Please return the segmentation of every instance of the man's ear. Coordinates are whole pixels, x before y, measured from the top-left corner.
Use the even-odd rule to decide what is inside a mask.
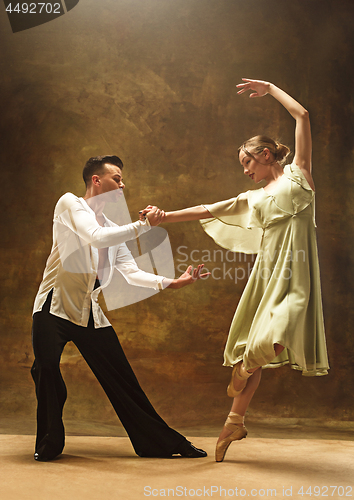
[[[100,185],[100,177],[96,174],[92,176],[92,184],[96,186]]]

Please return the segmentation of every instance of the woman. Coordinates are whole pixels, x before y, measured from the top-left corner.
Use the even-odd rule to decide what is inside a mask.
[[[312,147],[309,114],[301,105],[279,88],[268,82],[244,79],[244,83],[237,85],[240,94],[252,89],[251,99],[270,94],[284,106],[296,121],[295,136],[295,154],[293,162],[283,168],[283,164],[290,151],[287,147],[265,136],[256,136],[245,142],[238,150],[240,162],[245,174],[255,183],[265,181],[264,187],[243,193],[236,198],[209,205],[199,206],[165,214],[164,222],[174,222],[201,219],[204,230],[220,245],[231,250],[258,254],[255,264],[236,311],[230,330],[224,354],[224,365],[233,367],[231,380],[226,393],[233,398],[233,404],[216,446],[216,461],[222,461],[231,442],[246,437],[247,431],[244,425],[244,416],[261,378],[261,368],[282,366],[288,364],[294,369],[301,370],[304,375],[327,375],[328,363],[324,331],[314,216],[314,184],[311,173],[311,157]]]

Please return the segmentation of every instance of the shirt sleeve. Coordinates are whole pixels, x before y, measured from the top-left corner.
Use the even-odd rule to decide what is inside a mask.
[[[118,245],[127,241],[134,239],[150,229],[150,225],[147,219],[144,221],[139,221],[129,224],[120,226],[104,227],[100,226],[95,218],[94,213],[90,213],[76,196],[70,193],[66,193],[59,200],[56,206],[54,214],[54,222],[58,222],[63,224],[69,228],[83,240],[87,243],[98,249]]]
[[[139,268],[135,260],[126,245],[120,245],[117,252],[115,267],[121,274],[129,284],[142,287],[151,288],[157,290],[161,290],[167,287],[172,281],[172,280],[159,275],[147,272]]]

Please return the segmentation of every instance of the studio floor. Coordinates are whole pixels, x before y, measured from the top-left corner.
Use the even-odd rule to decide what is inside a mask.
[[[119,499],[134,500],[148,498],[252,498],[284,498],[299,499],[322,498],[349,498],[354,496],[354,449],[353,432],[346,430],[306,428],[301,429],[293,425],[286,429],[261,427],[252,425],[247,439],[231,445],[223,463],[215,463],[214,458],[216,429],[201,429],[193,435],[185,433],[194,444],[208,451],[208,458],[192,459],[177,457],[169,459],[137,458],[127,437],[115,437],[71,435],[67,436],[64,452],[58,459],[47,463],[38,463],[33,460],[34,435],[0,434],[0,500],[84,500]]]

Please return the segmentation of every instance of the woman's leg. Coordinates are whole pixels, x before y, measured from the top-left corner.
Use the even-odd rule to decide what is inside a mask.
[[[247,381],[246,387],[243,390],[238,396],[233,399],[232,407],[230,411],[238,414],[239,415],[244,416],[249,405],[252,399],[255,392],[259,385],[261,377],[262,370],[260,367],[253,369],[253,374]],[[224,426],[218,440],[218,442],[226,437],[232,433],[231,431]]]
[[[239,379],[235,376],[233,379],[233,384],[234,388],[236,391],[241,389],[244,385],[244,380]],[[274,348],[275,356],[276,357],[284,350],[283,346],[279,344],[274,344]],[[256,372],[259,368],[259,367],[247,370],[248,373],[252,373]],[[242,364],[242,368],[244,369],[245,367],[243,361]],[[259,378],[256,388],[258,387],[260,379]],[[254,376],[251,376],[249,380],[254,378]],[[241,394],[245,391],[243,390]],[[246,387],[249,385],[248,383]]]
[[[260,382],[262,370],[260,366],[253,369],[248,370],[248,373],[252,373],[252,376],[247,379],[246,385],[240,394],[232,400],[233,401],[230,412],[238,415],[244,418],[248,407]],[[218,443],[232,434],[233,431],[224,426],[218,439]],[[233,380],[233,385],[236,390],[240,390],[244,385],[245,381],[234,377]],[[275,358],[283,351],[284,347],[279,344],[274,344]],[[235,425],[243,426],[243,423],[240,419],[240,423]]]

